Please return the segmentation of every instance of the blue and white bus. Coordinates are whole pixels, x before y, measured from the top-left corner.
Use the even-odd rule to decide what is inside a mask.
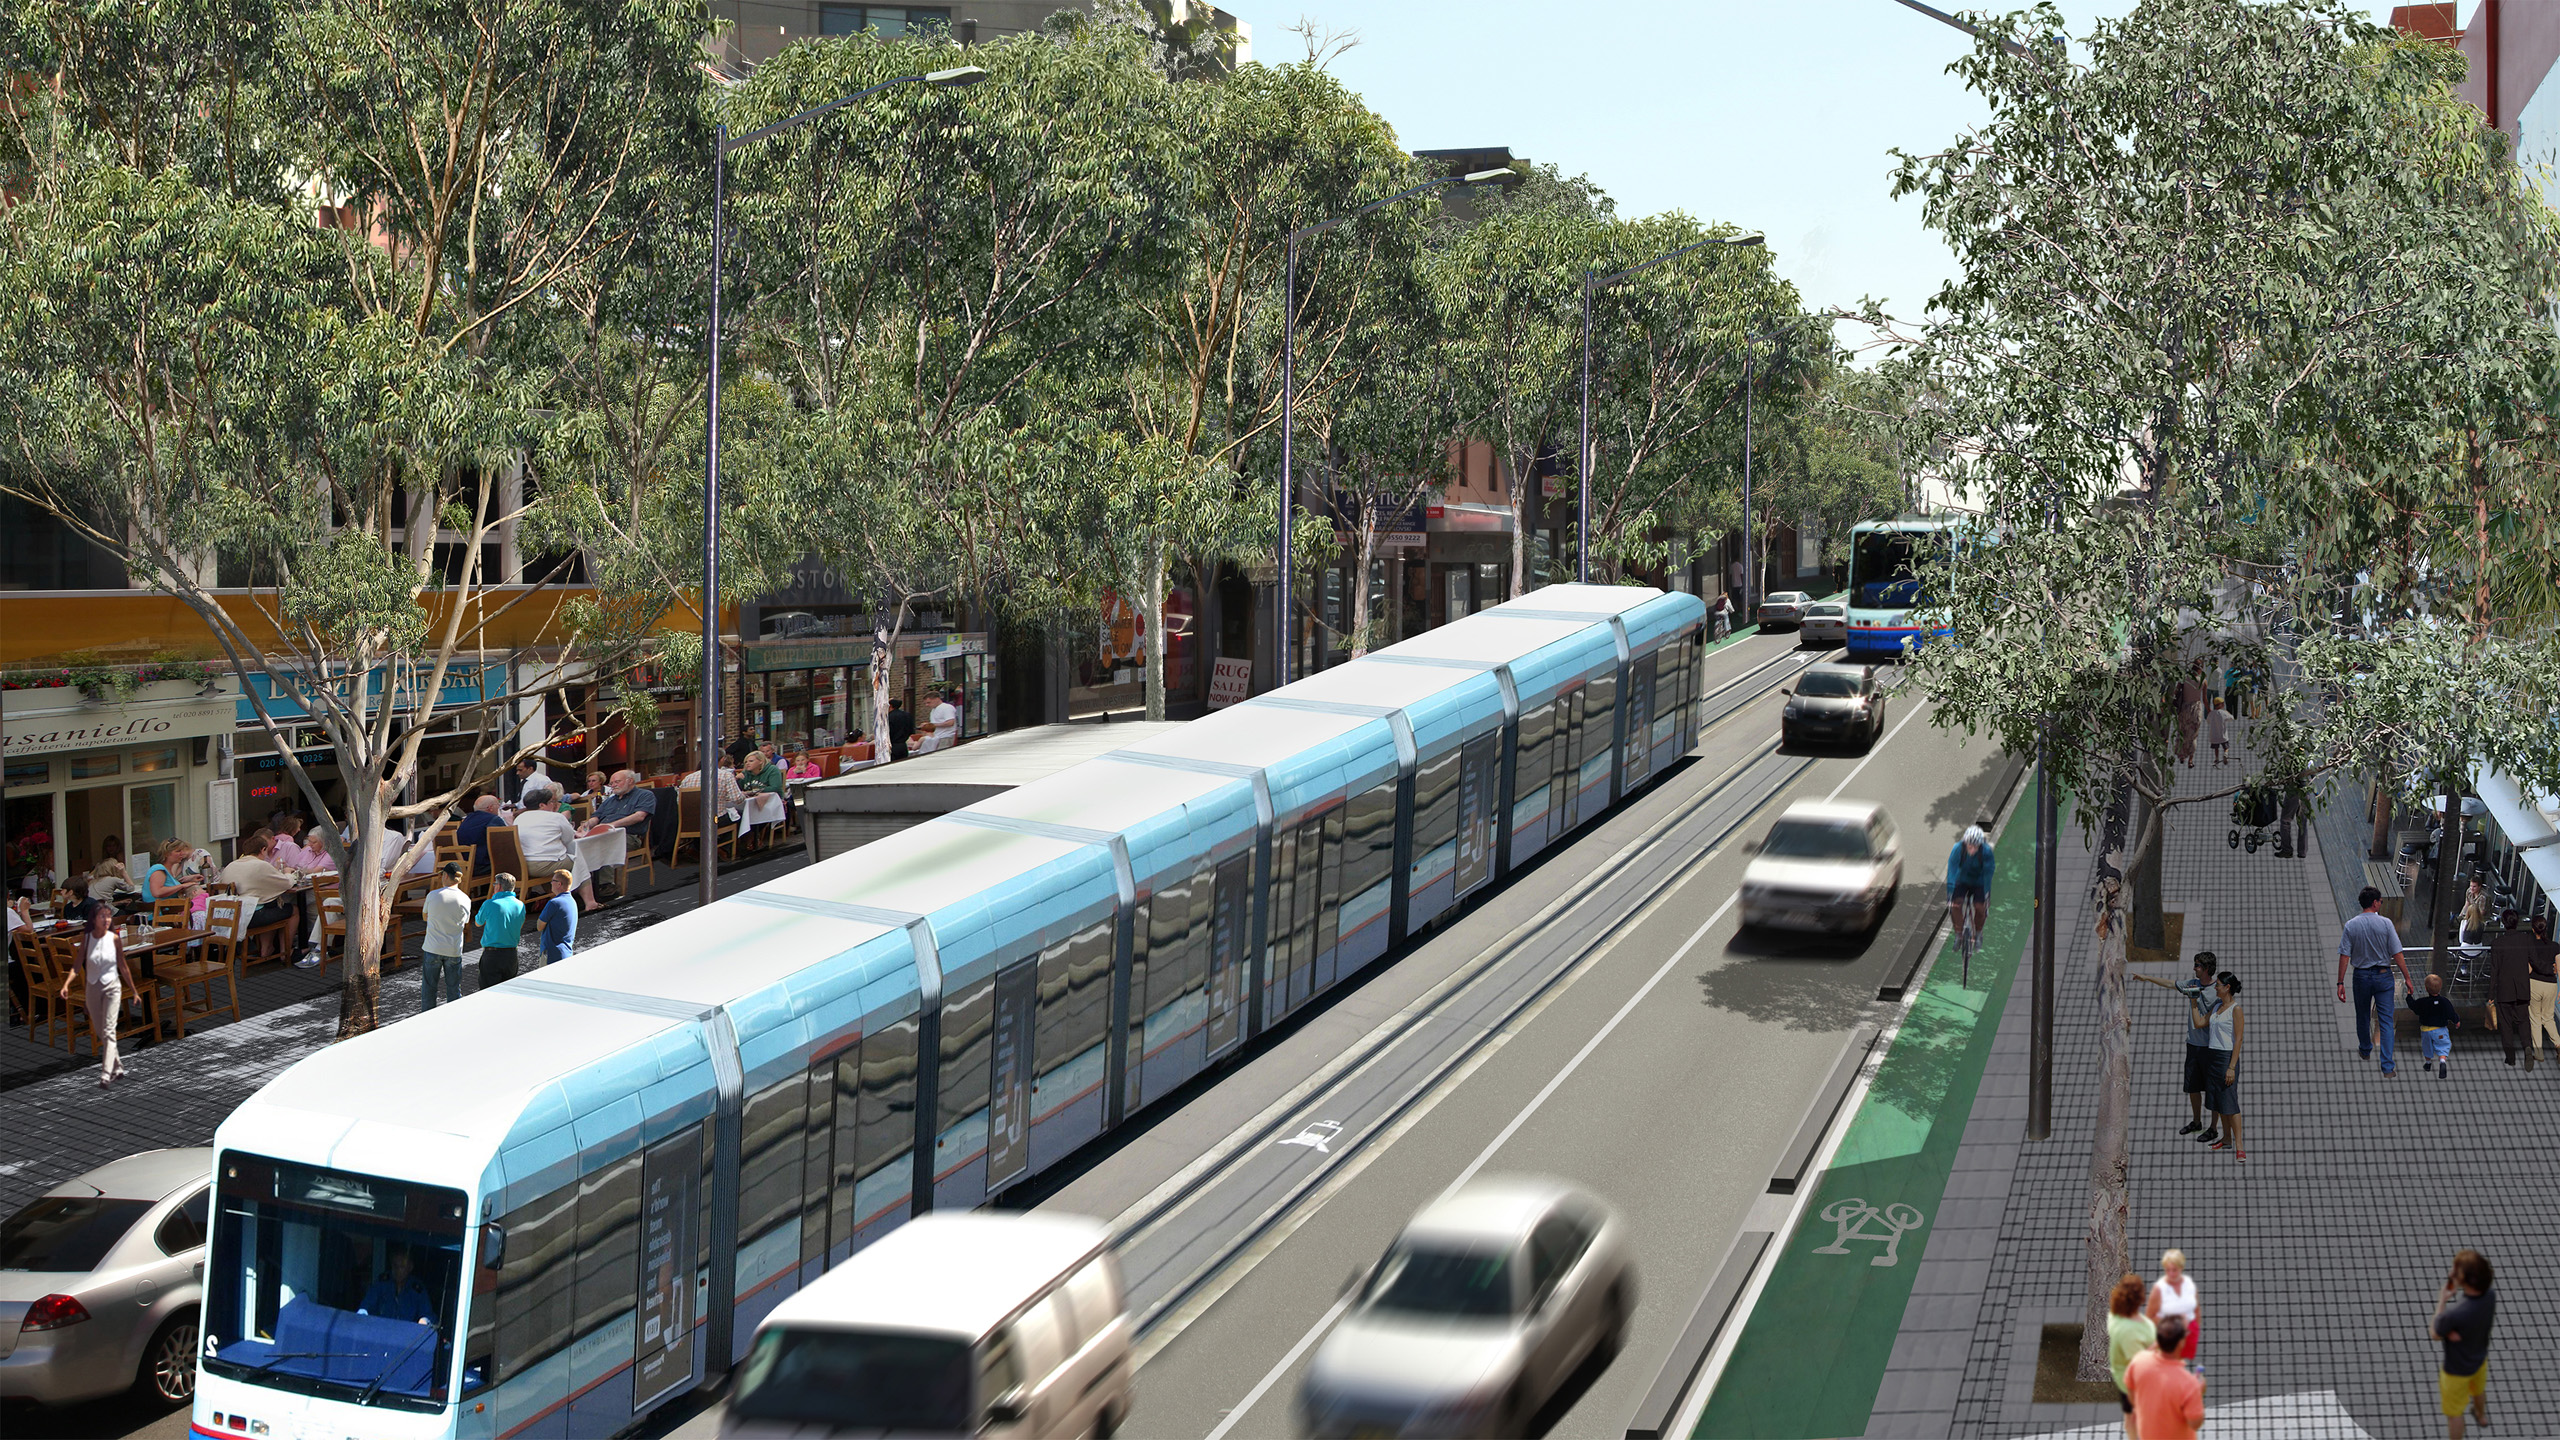
[[[300,1060],[220,1125],[192,1437],[486,1440],[609,1436],[736,1363],[763,1317],[792,1292],[916,1213],[981,1206],[1146,1110],[1585,827],[1695,746],[1706,612],[1694,595],[1562,584],[1480,613]]]
[[[1931,637],[1949,633],[1943,616],[1928,616],[1929,601],[1919,572],[1924,566],[1943,559],[1956,541],[1958,518],[1942,516],[1860,522],[1851,530],[1846,649],[1853,658],[1879,660],[1897,657]]]

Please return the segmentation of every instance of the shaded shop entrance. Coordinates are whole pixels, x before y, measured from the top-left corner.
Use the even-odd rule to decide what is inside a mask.
[[[867,735],[875,721],[870,669],[873,641],[863,638],[768,641],[745,646],[736,707],[742,733],[757,744],[796,744],[817,749],[850,742],[857,730]],[[985,735],[992,722],[988,669],[988,637],[983,633],[943,633],[901,636],[890,671],[890,699],[903,702],[920,725],[943,690],[958,688],[963,694],[961,734],[964,739]]]

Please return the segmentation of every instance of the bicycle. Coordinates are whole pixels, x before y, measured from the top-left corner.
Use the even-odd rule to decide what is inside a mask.
[[[1976,906],[1963,904],[1958,907],[1961,918],[1955,937],[1961,960],[1960,980],[1969,989],[1970,962],[1980,945],[1980,933]]]

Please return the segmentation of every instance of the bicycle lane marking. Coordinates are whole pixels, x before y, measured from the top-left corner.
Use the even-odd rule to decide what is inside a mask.
[[[1865,1431],[1973,1105],[2016,967],[2021,961],[2032,903],[2032,843],[2015,849],[2029,863],[2004,865],[1994,882],[1991,920],[1974,960],[1985,969],[1969,990],[1959,980],[1952,936],[1942,943],[1941,953],[1771,1272],[1725,1364],[1693,1434],[1718,1440],[1810,1440]],[[2013,815],[2033,815],[2034,780],[2028,780]]]

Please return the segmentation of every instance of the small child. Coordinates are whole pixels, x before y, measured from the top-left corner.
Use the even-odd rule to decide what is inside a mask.
[[[2216,765],[2226,765],[2229,759],[2232,716],[2226,709],[2223,696],[2217,695],[2212,698],[2211,707],[2206,718],[2206,734]]]
[[[2461,1023],[2452,1003],[2443,997],[2443,976],[2431,973],[2426,979],[2426,994],[2422,996],[2412,993],[2408,1002],[2421,1027],[2422,1069],[2432,1064],[2441,1080],[2448,1077],[2451,1031]]]

